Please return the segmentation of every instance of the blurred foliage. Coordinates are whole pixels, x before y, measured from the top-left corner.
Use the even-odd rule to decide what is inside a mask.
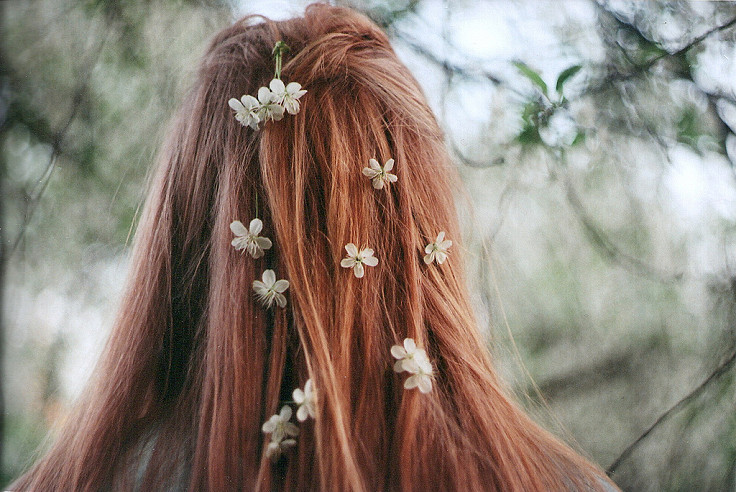
[[[614,478],[624,490],[732,490],[736,485],[736,386],[732,359],[736,345],[736,183],[735,93],[736,5],[725,2],[515,2],[427,0],[350,0],[335,2],[359,8],[387,30],[399,54],[420,80],[446,131],[472,206],[461,206],[472,291],[501,370],[520,395],[530,394],[530,411],[605,467],[616,463]],[[170,117],[181,98],[210,36],[233,19],[233,4],[213,1],[91,0],[2,2],[2,134],[0,144],[4,243],[7,247],[5,390],[8,396],[2,483],[19,474],[43,435],[65,408],[84,373],[71,376],[71,367],[94,358],[118,294],[131,235],[146,186],[146,179]],[[544,49],[530,48],[484,58],[475,44],[463,44],[462,31],[477,17],[491,25],[497,17],[514,26],[514,46],[535,42],[536,29],[549,31]],[[504,41],[495,24],[478,32],[479,44]],[[542,401],[522,368],[526,366],[559,422],[538,407]]]

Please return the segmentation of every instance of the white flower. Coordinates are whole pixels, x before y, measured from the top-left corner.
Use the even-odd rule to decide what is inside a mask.
[[[452,246],[452,241],[448,240],[444,240],[445,232],[441,231],[438,235],[434,242],[428,244],[425,248],[425,253],[427,253],[424,257],[424,263],[429,264],[436,260],[438,264],[442,264],[447,258],[448,254],[447,249]]]
[[[370,248],[366,248],[359,251],[354,243],[349,243],[344,247],[348,254],[346,258],[342,259],[341,264],[342,268],[353,268],[354,277],[361,278],[364,276],[364,265],[371,266],[376,266],[378,263],[378,259],[372,255],[374,255],[374,251]]]
[[[296,445],[296,439],[285,439],[280,441],[272,441],[268,444],[266,452],[267,457],[274,461],[283,453],[289,448]]]
[[[301,422],[305,421],[310,416],[316,419],[316,393],[310,377],[305,384],[304,391],[298,388],[293,391],[293,398],[295,403],[299,405],[297,412],[297,419]]]
[[[375,189],[382,189],[387,182],[397,182],[397,175],[389,173],[393,168],[395,160],[391,157],[382,168],[376,159],[369,159],[369,167],[364,167],[362,173],[372,180],[372,184]]]
[[[282,119],[284,115],[284,107],[278,104],[276,101],[275,95],[266,87],[261,87],[258,92],[258,100],[260,103],[258,110],[258,115],[263,121],[272,120],[277,121]]]
[[[404,388],[409,390],[417,386],[422,393],[429,393],[432,389],[432,383],[433,369],[431,364],[427,358],[419,358],[415,357],[414,360],[416,364],[416,371],[409,371],[413,374],[404,382]]]
[[[262,429],[264,433],[271,434],[271,442],[279,442],[289,438],[296,437],[299,435],[299,428],[294,424],[290,422],[292,414],[292,410],[290,406],[284,404],[279,413],[272,416],[263,424]]]
[[[268,269],[263,272],[262,277],[262,281],[256,280],[253,283],[253,288],[259,301],[266,307],[270,308],[274,302],[280,307],[285,307],[287,302],[285,297],[282,293],[290,286],[288,280],[277,280],[273,270]]]
[[[256,218],[251,221],[247,230],[241,222],[237,220],[230,223],[230,229],[236,236],[231,243],[237,250],[245,250],[255,259],[262,257],[264,254],[264,250],[271,248],[272,244],[271,240],[266,237],[262,237],[258,235],[261,231],[263,227],[263,223],[260,219]]]
[[[260,106],[259,101],[251,95],[243,95],[240,101],[235,98],[231,98],[228,102],[229,106],[236,112],[235,115],[236,120],[244,126],[249,126],[256,131],[261,120],[259,114],[258,114]]]
[[[411,338],[406,338],[403,342],[403,347],[399,345],[395,345],[391,347],[391,353],[394,358],[398,359],[393,368],[395,372],[399,373],[405,371],[412,373],[417,373],[419,369],[419,361],[428,361],[428,357],[423,349],[417,349],[415,341]]]
[[[268,458],[275,459],[288,448],[296,445],[296,440],[292,438],[299,436],[299,430],[297,426],[289,421],[293,413],[289,405],[284,405],[281,409],[279,414],[271,416],[262,426],[262,432],[271,434],[271,442],[268,444],[266,452]]]
[[[294,115],[298,113],[300,108],[299,98],[304,95],[307,91],[301,89],[301,85],[296,82],[291,82],[285,86],[282,80],[274,78],[269,85],[276,103],[281,104],[288,113]]]

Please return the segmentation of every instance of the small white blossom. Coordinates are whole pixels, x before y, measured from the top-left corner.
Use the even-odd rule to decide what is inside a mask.
[[[281,409],[279,414],[273,415],[263,424],[262,429],[263,433],[271,434],[271,442],[267,445],[266,455],[271,459],[276,459],[287,449],[296,445],[295,437],[299,436],[299,430],[297,426],[290,422],[292,411],[288,405],[284,405]]]
[[[398,360],[394,365],[393,370],[398,373],[405,371],[412,373],[416,373],[418,370],[418,360],[428,360],[426,353],[423,349],[417,349],[415,341],[411,338],[406,338],[403,343],[403,347],[399,345],[395,345],[391,347],[391,355]]]
[[[300,109],[300,104],[298,99],[308,91],[302,89],[300,84],[296,82],[291,82],[285,86],[282,80],[274,78],[270,83],[269,86],[276,103],[281,104],[288,113],[294,115],[298,113]]]
[[[299,435],[299,429],[295,424],[290,422],[292,414],[292,410],[290,406],[284,405],[278,414],[273,415],[262,425],[262,431],[267,434],[271,434],[271,442],[279,442],[285,439],[296,437]]]
[[[266,456],[272,460],[276,460],[281,454],[285,453],[287,449],[296,446],[296,439],[285,439],[280,441],[272,441],[268,444],[266,452]]]
[[[395,160],[392,158],[387,161],[382,168],[376,159],[369,159],[369,167],[363,168],[362,173],[372,180],[372,184],[375,189],[382,189],[385,183],[397,181],[397,175],[389,173],[393,168]]]
[[[248,230],[239,220],[233,221],[230,225],[230,229],[236,237],[232,240],[231,244],[238,250],[245,250],[255,259],[262,257],[264,255],[264,251],[273,247],[270,238],[258,236],[264,226],[260,219],[256,218],[250,221]]]
[[[298,388],[293,391],[293,398],[295,403],[299,405],[297,412],[297,419],[301,422],[305,421],[308,417],[316,418],[316,393],[310,377],[305,384],[304,391]]]
[[[259,301],[266,307],[270,308],[274,302],[280,307],[285,307],[287,302],[285,297],[282,293],[289,288],[289,282],[283,279],[277,280],[273,270],[268,269],[263,272],[262,277],[262,281],[256,280],[253,283],[253,288]]]
[[[258,115],[262,121],[272,120],[277,121],[282,119],[284,115],[284,107],[277,103],[275,95],[266,87],[261,87],[258,92],[258,100],[260,104],[258,111]]]
[[[376,266],[378,263],[378,259],[372,255],[374,255],[374,251],[369,248],[365,248],[359,251],[354,243],[349,243],[344,247],[348,254],[346,258],[342,259],[341,264],[342,268],[352,268],[355,277],[360,278],[364,277],[364,265],[371,266]]]
[[[433,369],[430,361],[426,358],[415,358],[414,360],[416,363],[416,371],[409,371],[413,374],[404,383],[404,389],[411,389],[417,386],[421,393],[429,393],[432,389],[432,383]]]
[[[429,393],[432,388],[432,383],[433,369],[428,357],[424,349],[417,349],[415,341],[411,338],[405,338],[402,346],[398,345],[391,346],[391,355],[398,360],[394,365],[393,370],[398,373],[405,371],[412,374],[404,383],[404,388],[409,390],[417,386],[422,393]]]
[[[434,242],[427,244],[425,248],[425,253],[427,253],[424,257],[424,263],[429,264],[436,260],[438,264],[442,264],[447,258],[448,254],[447,249],[452,246],[452,241],[448,240],[444,240],[445,232],[441,231],[438,235]]]
[[[249,126],[256,131],[261,120],[259,113],[260,104],[258,100],[252,96],[248,95],[243,95],[241,99],[231,98],[228,102],[229,106],[235,111],[235,119],[244,126]]]

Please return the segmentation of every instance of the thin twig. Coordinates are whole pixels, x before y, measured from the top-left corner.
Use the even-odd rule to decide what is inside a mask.
[[[20,229],[10,249],[8,257],[12,257],[19,247],[25,235],[31,220],[40,203],[41,199],[49,184],[58,158],[62,151],[63,143],[64,139],[80,108],[89,87],[89,81],[95,66],[96,66],[109,34],[109,30],[107,30],[88,65],[84,79],[77,87],[74,92],[71,111],[60,131],[55,132],[51,146],[51,152],[45,169],[41,179],[41,184],[36,194],[32,197],[30,206],[25,215]]]
[[[631,455],[636,448],[651,432],[694,399],[704,392],[707,387],[714,381],[727,372],[736,361],[736,350],[734,350],[727,359],[723,362],[697,387],[676,403],[666,411],[648,428],[633,442],[632,442],[606,470],[607,475],[611,476],[623,461]]]
[[[565,172],[563,177],[567,200],[583,228],[584,232],[591,242],[605,257],[633,273],[647,278],[651,278],[664,283],[681,282],[686,276],[685,272],[665,272],[653,267],[645,262],[622,251],[608,235],[600,229],[587,212],[569,177]]]

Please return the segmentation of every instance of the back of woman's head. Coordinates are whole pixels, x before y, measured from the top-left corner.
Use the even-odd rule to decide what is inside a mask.
[[[464,282],[453,196],[453,174],[440,131],[416,81],[396,57],[385,35],[369,19],[348,9],[313,4],[302,18],[279,22],[247,18],[217,34],[203,60],[196,82],[171,130],[137,236],[130,281],[113,333],[87,392],[47,455],[16,485],[30,490],[128,488],[135,484],[145,491],[185,486],[191,490],[296,489],[373,490],[398,489],[467,490],[557,490],[600,486],[599,471],[534,424],[503,394],[476,328]],[[289,46],[280,75],[285,82],[298,81],[305,90],[299,111],[253,129],[240,123],[228,106],[229,98],[255,94],[274,77],[273,47],[280,40]],[[311,379],[316,391],[315,416],[300,424],[295,446],[276,457],[261,426]],[[426,351],[434,369],[431,392],[404,388],[405,375],[394,373],[391,347],[409,337]],[[259,218],[273,246],[257,259],[232,247],[230,223]],[[290,282],[286,307],[264,307],[251,288],[267,269]],[[360,278],[341,264],[348,243],[373,249],[379,262]],[[377,189],[362,171],[372,159],[395,162],[396,181]],[[424,248],[443,232],[455,242],[445,262],[424,262]]]

